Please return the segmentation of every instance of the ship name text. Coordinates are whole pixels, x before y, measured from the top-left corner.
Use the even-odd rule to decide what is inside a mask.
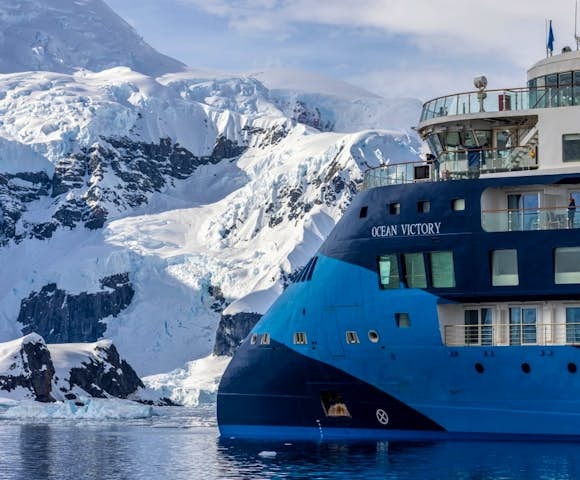
[[[379,225],[371,227],[371,236],[375,238],[403,236],[418,236],[439,235],[442,222],[428,222],[426,223],[398,224],[390,225]]]

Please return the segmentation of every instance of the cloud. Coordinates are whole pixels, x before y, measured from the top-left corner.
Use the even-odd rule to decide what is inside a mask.
[[[421,49],[425,51],[445,49],[451,52],[466,54],[492,53],[504,59],[508,59],[526,67],[545,47],[545,18],[553,18],[557,45],[562,46],[573,42],[573,24],[574,0],[553,0],[549,3],[526,0],[487,0],[480,2],[469,0],[291,0],[182,0],[205,11],[228,19],[231,26],[245,32],[280,33],[299,23],[331,25],[341,27],[370,28],[407,36]]]

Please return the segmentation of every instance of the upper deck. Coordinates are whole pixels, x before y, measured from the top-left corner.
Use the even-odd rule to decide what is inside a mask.
[[[365,173],[364,188],[397,184],[486,177],[580,172],[580,51],[567,52],[542,60],[529,69],[527,87],[490,90],[485,90],[486,81],[477,84],[478,90],[447,95],[430,100],[423,105],[417,131],[430,148],[432,156],[426,161],[409,164],[388,164],[369,170]]]

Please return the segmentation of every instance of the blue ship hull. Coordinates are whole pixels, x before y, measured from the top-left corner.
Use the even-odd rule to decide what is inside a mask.
[[[579,285],[554,285],[551,249],[555,246],[577,245],[578,231],[487,233],[482,230],[480,216],[468,213],[436,215],[437,205],[421,221],[441,222],[441,235],[412,238],[371,238],[371,226],[385,223],[384,207],[392,199],[412,205],[420,198],[440,198],[442,205],[461,194],[474,212],[479,212],[481,192],[490,185],[485,180],[436,184],[380,188],[361,193],[320,250],[315,266],[302,280],[289,286],[240,346],[222,379],[218,394],[218,422],[222,437],[292,440],[376,439],[397,440],[476,439],[537,439],[580,440],[580,374],[570,370],[569,364],[580,364],[580,349],[573,346],[475,346],[455,347],[444,345],[438,318],[438,306],[456,302],[580,299]],[[432,249],[453,249],[456,257],[457,288],[439,290],[407,288],[386,291],[379,288],[376,256],[396,252],[428,251]],[[518,287],[490,288],[488,250],[509,247],[514,243],[522,246],[524,269],[530,270]],[[330,416],[324,399],[337,394],[349,413],[341,416]],[[406,312],[411,320],[410,328],[399,328],[394,319],[398,312]],[[416,212],[402,212],[397,223],[418,221]],[[344,340],[345,331],[358,331],[359,341],[352,345]],[[566,181],[564,177],[535,177],[534,183]],[[294,332],[307,332],[306,344],[295,344]],[[360,219],[358,211],[369,204],[369,218]],[[515,185],[524,180],[513,178],[500,180]],[[371,341],[366,332],[377,332],[378,338]],[[266,332],[270,340],[263,345],[261,340]]]

